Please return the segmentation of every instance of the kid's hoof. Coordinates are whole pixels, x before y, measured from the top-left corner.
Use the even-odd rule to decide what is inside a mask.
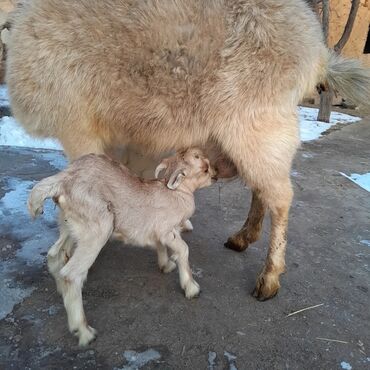
[[[88,326],[80,329],[79,332],[78,337],[79,335],[79,345],[80,347],[84,347],[91,343],[92,341],[96,339],[96,337],[97,333],[95,329],[89,326]]]
[[[175,262],[171,260],[168,260],[167,264],[164,266],[160,267],[161,272],[166,273],[166,274],[172,272],[177,266]]]
[[[185,287],[185,294],[186,298],[191,299],[199,296],[200,292],[200,287],[198,283],[194,280],[191,280]]]

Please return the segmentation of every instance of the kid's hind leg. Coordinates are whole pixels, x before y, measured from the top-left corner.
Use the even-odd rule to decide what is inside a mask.
[[[60,251],[67,242],[70,237],[69,231],[67,226],[63,211],[61,210],[60,209],[59,218],[59,237],[57,241],[51,246],[48,252],[48,257],[52,258],[57,256],[58,255]]]
[[[176,267],[176,263],[168,257],[168,251],[167,246],[163,245],[160,243],[158,243],[157,248],[158,263],[160,270],[164,273],[169,273],[175,269]]]
[[[68,261],[72,254],[75,243],[66,224],[65,225],[64,217],[62,211],[60,212],[59,221],[60,226],[59,228],[60,232],[60,236],[57,242],[52,246],[48,252],[47,259],[48,270],[54,278],[57,286],[57,290],[61,295],[65,289],[65,284],[64,279],[60,276],[60,271],[63,267]]]
[[[65,266],[61,269],[60,274],[64,281],[63,300],[67,312],[69,329],[79,337],[79,346],[84,346],[91,342],[96,336],[96,331],[88,325],[83,308],[82,293],[83,284],[87,277],[88,271],[111,235],[113,228],[113,216],[107,212],[107,214],[102,214],[100,225],[91,224],[91,228],[89,224],[79,225],[73,225],[73,234],[76,235],[77,245],[71,257]]]

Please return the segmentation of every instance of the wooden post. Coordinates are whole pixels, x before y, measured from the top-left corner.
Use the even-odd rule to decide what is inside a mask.
[[[352,3],[349,16],[347,20],[345,28],[341,38],[338,42],[334,47],[334,51],[340,54],[348,40],[352,31],[354,24],[355,19],[360,5],[360,0],[352,0]],[[330,122],[330,118],[332,105],[332,101],[335,94],[329,86],[324,90],[320,92],[320,107],[318,116],[317,120],[325,122]],[[329,20],[329,0],[322,0],[322,8],[323,12],[322,19],[323,30],[326,44],[328,40]]]
[[[320,121],[329,123],[330,121],[331,112],[333,97],[334,97],[334,93],[332,89],[328,88],[326,91],[322,91],[320,94],[320,106],[318,115],[317,120]]]

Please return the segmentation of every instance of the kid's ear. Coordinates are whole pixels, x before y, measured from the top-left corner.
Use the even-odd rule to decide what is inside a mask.
[[[185,174],[184,169],[176,169],[171,175],[169,181],[168,180],[167,186],[169,189],[174,190],[180,185],[183,180],[185,176]]]

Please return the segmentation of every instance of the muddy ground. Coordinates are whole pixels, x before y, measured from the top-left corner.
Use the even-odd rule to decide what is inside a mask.
[[[370,194],[338,173],[370,173],[370,120],[346,126],[338,126],[323,138],[302,145],[294,164],[293,178],[295,197],[290,217],[287,256],[287,273],[281,278],[282,288],[277,297],[265,302],[257,302],[251,295],[257,274],[263,263],[267,251],[269,221],[265,221],[263,237],[242,254],[223,248],[224,240],[241,226],[247,213],[250,195],[240,182],[215,185],[198,193],[196,215],[192,218],[196,230],[185,236],[190,248],[190,262],[203,291],[199,298],[191,301],[185,299],[179,286],[177,272],[165,276],[159,272],[154,251],[124,246],[112,241],[104,249],[90,272],[84,291],[85,309],[90,324],[98,330],[98,339],[87,348],[78,348],[76,339],[68,331],[65,311],[45,264],[46,247],[56,239],[55,213],[51,206],[48,217],[32,223],[23,209],[26,195],[34,181],[56,172],[62,164],[60,156],[46,151],[10,148],[0,148],[0,196],[2,202],[0,245],[0,288],[4,293],[0,300],[0,369],[282,369],[370,369],[370,241]],[[318,304],[316,308],[288,317],[289,313]]]

